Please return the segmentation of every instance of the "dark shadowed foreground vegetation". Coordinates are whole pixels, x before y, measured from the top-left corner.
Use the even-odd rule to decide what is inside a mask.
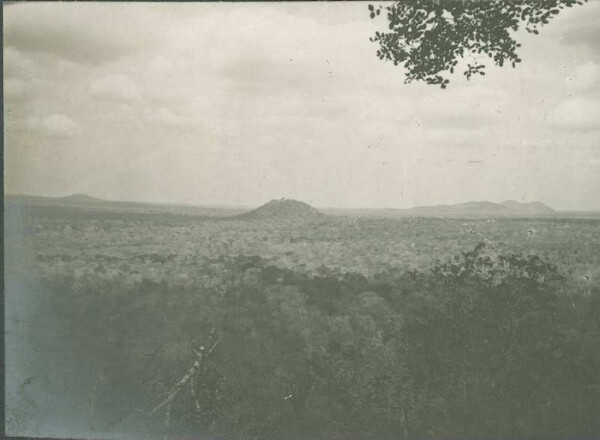
[[[74,431],[105,437],[129,432],[138,437],[207,438],[388,439],[413,438],[595,438],[599,437],[600,391],[600,288],[596,279],[599,221],[536,222],[532,220],[496,222],[438,222],[434,219],[381,221],[332,219],[306,224],[205,220],[181,224],[63,218],[25,215],[15,220],[31,247],[13,251],[14,277],[36,310],[19,316],[33,325],[20,337],[27,348],[13,347],[31,377],[11,388],[9,421],[15,429],[36,431],[34,415],[46,410]],[[23,298],[8,297],[8,308],[18,320]],[[352,259],[340,250],[338,265],[334,256],[340,243],[361,259]],[[428,261],[417,255],[419,246],[427,249]],[[52,404],[38,398],[53,394]],[[505,237],[510,243],[499,243],[495,236]],[[254,248],[255,257],[240,251]],[[307,262],[328,262],[312,268]],[[191,370],[190,380],[177,387]]]

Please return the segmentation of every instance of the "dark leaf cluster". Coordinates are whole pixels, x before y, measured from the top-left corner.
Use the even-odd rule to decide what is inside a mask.
[[[474,75],[485,75],[486,62],[491,59],[496,66],[509,64],[514,68],[521,60],[517,53],[520,44],[514,39],[514,33],[523,28],[529,33],[538,34],[540,28],[565,9],[582,4],[588,0],[528,0],[518,1],[496,0],[485,1],[471,0],[401,0],[385,7],[369,5],[370,15],[374,20],[384,9],[388,24],[388,31],[376,33],[370,40],[379,44],[377,55],[380,59],[405,67],[405,83],[420,81],[446,89],[449,82],[448,75],[454,73],[461,59],[471,60],[463,73],[469,79]]]

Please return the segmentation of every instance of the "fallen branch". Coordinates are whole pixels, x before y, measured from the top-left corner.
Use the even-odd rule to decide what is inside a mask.
[[[151,415],[169,403],[173,401],[178,394],[181,389],[193,376],[199,368],[201,364],[202,358],[195,360],[193,365],[188,371],[174,386],[167,394],[167,397],[157,406],[151,411],[149,415]]]
[[[219,342],[219,338],[208,351],[202,347],[198,350],[194,350],[197,356],[197,358],[190,369],[186,373],[173,387],[167,394],[167,397],[148,414],[152,415],[162,408],[171,403],[177,396],[181,390],[194,376],[200,368],[204,360],[204,356],[212,353]]]

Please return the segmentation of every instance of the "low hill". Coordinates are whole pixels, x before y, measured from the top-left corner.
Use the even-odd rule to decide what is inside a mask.
[[[539,202],[534,202],[522,203],[517,201],[511,200],[506,200],[500,204],[507,207],[513,211],[520,212],[530,215],[551,214],[556,211],[543,203]]]
[[[124,201],[106,200],[84,194],[75,194],[63,197],[36,196],[20,194],[5,194],[4,199],[5,204],[21,205],[52,208],[85,210],[89,213],[110,212],[117,214],[124,214],[128,213],[148,215],[169,215],[174,216],[218,218],[228,218],[245,212],[248,208],[239,207],[208,205],[198,205],[151,203]]]
[[[5,196],[5,201],[15,203],[33,204],[42,205],[86,205],[91,204],[95,205],[105,203],[109,203],[111,202],[85,194],[77,194],[61,197],[37,196],[18,194],[11,195],[10,193]]]
[[[283,199],[272,200],[256,209],[237,216],[237,218],[247,220],[252,220],[256,219],[265,220],[271,219],[276,220],[280,219],[293,220],[312,220],[324,217],[324,215],[315,208],[304,202],[291,199]]]
[[[102,199],[87,195],[88,194],[74,194],[68,196],[57,198],[57,202],[67,203],[68,204],[88,204],[105,203],[106,201]]]
[[[493,217],[543,216],[552,214],[556,211],[541,202],[522,203],[515,201],[507,201],[500,203],[495,203],[487,201],[475,201],[451,205],[445,205],[418,207],[402,210],[406,215],[429,216],[440,216]]]
[[[487,201],[473,201],[464,203],[448,205],[419,206],[406,209],[383,208],[379,209],[324,209],[325,214],[346,216],[393,218],[416,217],[443,217],[466,218],[508,218],[558,216],[567,215],[563,212],[557,211],[540,202],[533,202],[523,203],[509,200],[501,203],[495,203]],[[591,212],[585,214],[593,216]]]
[[[452,205],[443,205],[416,207],[405,210],[405,213],[422,216],[438,216],[449,215],[453,216],[460,215],[475,215],[488,216],[501,215],[510,213],[511,209],[503,205],[485,201],[476,201]]]

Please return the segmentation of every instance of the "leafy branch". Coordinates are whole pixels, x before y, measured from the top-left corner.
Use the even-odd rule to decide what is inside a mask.
[[[495,65],[502,67],[509,63],[513,68],[522,61],[516,51],[522,45],[513,39],[513,33],[524,27],[527,32],[538,35],[541,27],[547,24],[564,9],[583,4],[586,0],[491,0],[487,1],[469,0],[398,0],[387,7],[368,5],[370,16],[373,20],[385,10],[388,24],[388,32],[376,32],[370,40],[380,45],[376,53],[379,59],[405,67],[405,83],[419,81],[446,88],[450,81],[447,76],[454,73],[460,59],[473,58],[483,54],[491,59]],[[485,75],[485,62],[469,63],[463,73],[468,80],[475,75]]]

